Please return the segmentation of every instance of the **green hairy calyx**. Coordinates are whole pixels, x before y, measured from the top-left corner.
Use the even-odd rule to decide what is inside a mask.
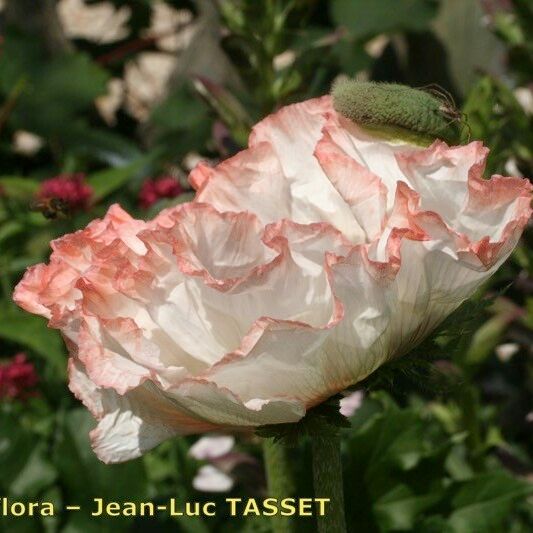
[[[444,94],[422,89],[415,89],[404,85],[374,82],[360,82],[344,78],[336,81],[332,88],[333,105],[336,111],[361,126],[383,137],[396,138],[422,144],[430,144],[436,137],[454,141],[458,135],[456,125],[462,117],[451,101]]]

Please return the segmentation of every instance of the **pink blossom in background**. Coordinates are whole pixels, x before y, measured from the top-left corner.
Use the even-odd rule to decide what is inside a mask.
[[[70,388],[99,421],[91,436],[94,451],[105,463],[133,459],[173,435],[252,429],[262,425],[297,422],[310,408],[362,380],[388,360],[408,353],[500,267],[517,243],[531,213],[531,186],[526,179],[497,176],[482,178],[488,151],[480,141],[452,147],[437,139],[429,148],[375,137],[335,112],[329,95],[283,108],[254,126],[247,149],[213,167],[200,163],[188,177],[196,192],[195,201],[164,210],[153,221],[134,220],[117,205],[85,229],[52,242],[51,262],[30,267],[17,287],[13,298],[24,310],[47,317],[50,327],[60,329],[70,351],[69,372]]]
[[[224,471],[229,469],[224,469],[227,459],[231,457],[231,452],[235,443],[235,439],[231,436],[208,436],[200,438],[189,450],[189,455],[200,461],[209,461],[211,464],[201,466],[193,480],[193,486],[196,490],[204,492],[225,492],[231,490],[234,484],[234,480],[229,473]],[[221,468],[217,467],[217,463],[220,463]]]
[[[234,485],[234,481],[232,477],[228,475],[213,465],[208,465],[201,466],[193,480],[193,487],[200,492],[226,492],[232,489]]]
[[[246,453],[235,450],[235,438],[227,435],[208,435],[200,438],[189,450],[189,455],[199,461],[205,461],[210,464],[201,466],[193,480],[193,486],[196,490],[204,492],[226,492],[232,489],[237,477],[237,467],[247,466],[259,471],[260,466],[254,457]],[[248,478],[250,472],[246,470]]]
[[[26,354],[22,353],[17,353],[10,361],[0,364],[0,398],[17,399],[25,399],[35,394],[34,388],[37,384],[39,380],[33,364],[27,360]]]
[[[43,181],[37,194],[39,199],[44,199],[57,198],[62,200],[67,203],[72,210],[81,210],[85,209],[89,206],[93,193],[92,187],[85,182],[85,175],[81,173],[75,174],[63,174]]]
[[[189,454],[197,460],[205,460],[207,461],[216,459],[224,456],[231,452],[235,444],[235,439],[231,436],[222,435],[218,436],[206,436],[199,439],[189,450]]]
[[[183,189],[178,180],[171,176],[166,176],[155,179],[149,179],[144,182],[139,193],[139,205],[143,208],[148,208],[157,202],[158,200],[166,198],[174,198],[179,196],[183,193]]]
[[[351,417],[361,406],[364,398],[364,394],[361,390],[350,393],[346,396],[340,400],[340,413],[346,417]]]

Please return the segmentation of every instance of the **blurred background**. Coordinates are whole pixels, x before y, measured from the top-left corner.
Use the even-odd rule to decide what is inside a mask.
[[[180,499],[198,501],[265,495],[265,483],[258,437],[182,438],[167,442],[137,461],[106,467],[90,451],[87,434],[94,422],[66,388],[66,350],[57,332],[46,327],[45,321],[18,310],[11,301],[12,290],[28,265],[47,260],[52,239],[82,227],[117,201],[136,217],[149,218],[163,208],[193,198],[185,176],[200,159],[218,162],[245,146],[251,125],[282,105],[327,93],[334,78],[342,73],[361,80],[395,81],[418,87],[435,87],[465,113],[464,139],[482,139],[491,149],[487,174],[533,176],[533,2],[529,0],[95,0],[0,0],[0,495],[19,501],[52,501],[58,506],[89,503],[95,496],[120,501]],[[531,225],[509,261],[472,301],[445,323],[435,337],[396,364],[382,369],[343,400],[343,411],[352,427],[342,430],[348,523],[352,532],[398,531],[468,533],[533,531],[532,481],[533,371],[533,234]],[[213,518],[91,518],[85,513],[59,513],[54,517],[0,519],[0,531],[21,532],[164,531],[202,532],[219,531],[269,532],[266,518],[217,516]],[[294,450],[299,496],[312,495],[308,443],[304,438]],[[316,531],[312,518],[297,521],[300,531]]]

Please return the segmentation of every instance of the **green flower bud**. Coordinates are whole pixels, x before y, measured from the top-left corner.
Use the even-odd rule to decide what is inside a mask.
[[[406,140],[420,144],[429,144],[436,138],[453,139],[458,134],[452,123],[460,122],[461,114],[446,97],[438,93],[396,84],[373,82],[360,82],[341,77],[334,84],[331,92],[335,110],[364,128],[385,137]]]

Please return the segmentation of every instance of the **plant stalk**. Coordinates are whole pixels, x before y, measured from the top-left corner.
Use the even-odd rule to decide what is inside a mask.
[[[279,501],[286,498],[295,496],[296,486],[293,470],[289,455],[289,447],[283,439],[275,441],[271,438],[265,438],[263,441],[263,450],[266,472],[268,491],[268,496]],[[294,521],[294,517],[288,516],[281,516],[279,513],[271,517],[272,533],[294,533],[296,530],[296,525]]]
[[[319,533],[346,533],[342,471],[340,448],[340,433],[331,430],[325,431],[313,437],[312,447],[314,488],[316,498],[325,498],[329,500],[325,506],[325,515],[316,517]]]

